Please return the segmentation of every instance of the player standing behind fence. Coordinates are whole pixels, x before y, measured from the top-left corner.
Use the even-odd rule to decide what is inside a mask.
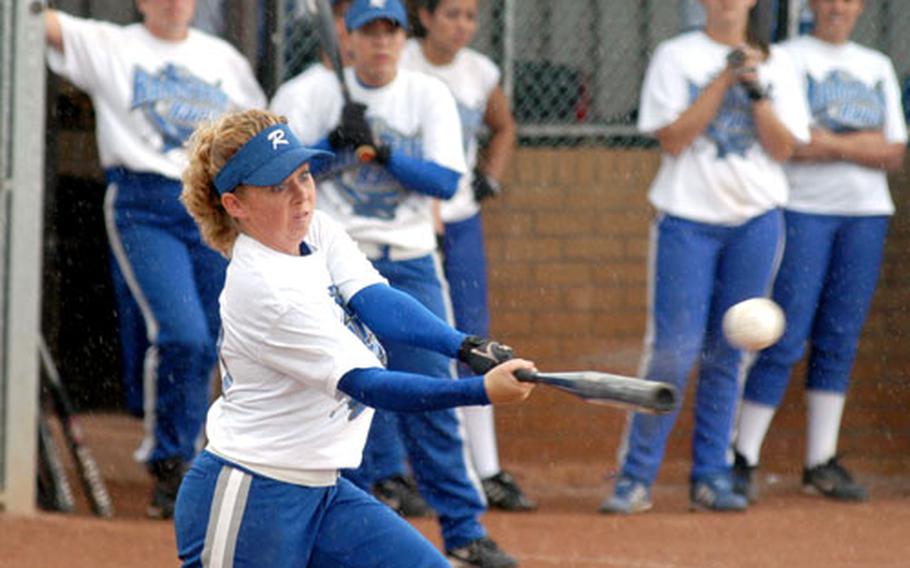
[[[419,25],[414,26],[415,39],[408,40],[402,56],[401,66],[432,75],[442,80],[452,92],[459,110],[467,169],[452,200],[438,202],[443,224],[443,258],[456,327],[472,335],[485,336],[489,334],[487,270],[480,202],[499,193],[499,184],[514,150],[516,130],[508,100],[499,85],[500,71],[489,58],[468,47],[476,32],[478,0],[419,0]],[[510,473],[502,470],[499,462],[492,406],[463,408],[467,440],[476,469],[481,478],[489,505],[506,510],[521,511],[534,509],[537,505],[525,496]],[[489,129],[490,137],[483,154],[482,163],[478,163],[479,135],[484,126]],[[459,365],[459,374],[471,374],[469,369]]]
[[[49,66],[92,96],[100,158],[108,183],[104,209],[111,248],[144,317],[150,347],[145,356],[145,437],[136,454],[156,480],[149,516],[170,518],[182,472],[195,454],[209,400],[211,376],[216,358],[215,342],[220,327],[216,300],[223,284],[225,261],[201,241],[197,228],[178,200],[181,189],[180,175],[187,161],[182,145],[197,123],[217,117],[228,110],[265,105],[265,98],[246,59],[226,42],[190,28],[195,6],[194,0],[137,0],[144,22],[125,26],[76,18],[53,10],[46,11]]]
[[[183,199],[209,244],[231,258],[220,302],[223,330],[220,348],[223,393],[209,411],[207,425],[209,444],[186,475],[178,498],[175,518],[178,552],[185,566],[290,567],[448,567],[448,561],[406,521],[338,474],[339,469],[358,466],[375,407],[406,412],[423,412],[463,405],[520,402],[532,390],[512,375],[513,370],[534,368],[530,361],[511,360],[483,375],[455,381],[383,369],[377,354],[382,350],[364,324],[382,339],[405,343],[455,358],[466,336],[447,325],[410,296],[389,287],[338,223],[316,208],[316,190],[308,163],[325,153],[301,145],[281,116],[251,109],[199,128],[191,141],[191,163],[185,172]]]
[[[641,370],[643,378],[672,382],[684,393],[686,380],[697,360],[700,365],[696,395],[690,494],[691,507],[722,511],[746,509],[747,500],[733,492],[728,454],[739,392],[738,377],[744,354],[724,340],[720,322],[726,309],[744,298],[767,295],[783,242],[781,208],[789,191],[780,163],[790,157],[798,139],[808,140],[808,115],[790,59],[776,47],[765,53],[752,28],[754,0],[705,0],[707,28],[660,43],[648,68],[641,96],[639,130],[656,135],[662,151],[660,168],[648,195],[658,214],[652,228],[649,282],[649,315]],[[602,513],[637,513],[651,508],[651,491],[678,411],[666,416],[631,414],[620,457],[621,470],[612,495],[601,504]]]
[[[304,142],[339,152],[333,161],[317,170],[321,209],[340,222],[390,284],[412,296],[441,318],[448,319],[441,268],[436,257],[431,208],[433,198],[451,198],[465,167],[456,105],[445,85],[429,76],[397,68],[406,37],[407,17],[400,0],[354,0],[345,17],[353,66],[345,71],[353,102],[345,105],[337,78],[328,73],[304,73],[281,87],[272,102],[272,110],[288,116],[291,126]],[[514,566],[515,561],[488,538],[479,518],[485,507],[479,488],[472,483],[474,473],[465,455],[458,418],[452,409],[429,412],[397,414],[398,423],[422,494],[439,515],[446,550],[456,563],[480,566]],[[450,360],[438,354],[398,342],[387,341],[389,368],[451,380]],[[469,336],[462,346],[461,357],[480,373],[490,362],[480,356],[481,352],[497,358],[496,343]],[[375,162],[361,163],[353,150],[371,143],[378,148]],[[360,477],[358,481],[367,489],[375,479]]]
[[[806,382],[807,436],[803,488],[839,500],[864,501],[867,493],[839,463],[835,453],[849,379],[862,327],[877,283],[889,218],[894,211],[885,172],[901,167],[908,138],[893,64],[885,55],[848,41],[865,3],[861,0],[813,0],[810,5],[816,20],[813,34],[788,41],[782,47],[790,53],[801,77],[813,120],[811,142],[798,148],[786,171],[792,191],[785,211],[786,247],[772,296],[785,310],[788,325],[781,341],[759,354],[747,378],[735,445],[735,478],[740,492],[754,501],[758,497],[754,471],[767,430],[785,391],[794,364],[802,358],[807,340],[811,348]]]

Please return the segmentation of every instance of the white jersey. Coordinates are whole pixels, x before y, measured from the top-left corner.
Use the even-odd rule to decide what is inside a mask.
[[[185,40],[174,42],[157,39],[140,23],[123,26],[105,22],[77,18],[58,12],[63,38],[63,53],[50,49],[47,56],[49,67],[89,94],[93,101],[96,118],[96,133],[101,164],[104,168],[121,166],[134,171],[155,173],[178,180],[186,164],[183,143],[198,124],[236,108],[264,107],[266,100],[246,59],[225,41],[193,29]]]
[[[319,197],[317,206],[342,223],[350,235],[360,243],[390,246],[413,257],[431,253],[436,248],[431,209],[432,198],[407,189],[382,166],[359,163],[351,152],[338,154],[331,170],[321,175],[317,184]],[[367,105],[367,117],[375,135],[398,152],[437,164],[463,174],[465,166],[457,108],[450,92],[438,79],[408,70],[399,70],[395,79],[381,88],[369,88],[362,85],[349,67],[345,72],[352,99]],[[286,117],[303,144],[314,144],[325,138],[339,123],[343,102],[339,82],[331,71],[318,64],[283,85],[272,100],[271,110]]]
[[[367,286],[385,282],[337,223],[316,211],[305,242],[311,252],[303,256],[293,256],[276,251],[243,234],[234,245],[221,298],[222,337],[220,348],[224,394],[209,409],[206,431],[211,449],[217,454],[246,466],[290,470],[331,470],[359,466],[373,411],[337,390],[339,379],[351,369],[381,367],[380,361],[349,327],[345,306],[352,296]]]
[[[768,155],[759,143],[752,115],[751,102],[740,85],[728,90],[717,115],[707,129],[678,156],[663,153],[660,168],[648,194],[651,202],[659,211],[694,221],[724,225],[740,224],[786,202],[788,189],[782,166]],[[652,134],[674,122],[698,97],[702,89],[724,69],[730,47],[713,41],[702,30],[682,35],[659,44],[648,68],[642,90],[638,127],[643,133]],[[808,112],[793,66],[787,54],[773,46],[769,58],[758,68],[759,80],[770,92],[777,117],[799,141],[809,141]]]
[[[401,57],[400,66],[435,76],[444,82],[454,96],[460,117],[467,172],[461,179],[457,193],[449,201],[441,201],[440,209],[442,220],[447,223],[461,221],[477,214],[481,208],[474,198],[472,186],[473,172],[476,165],[479,144],[478,137],[483,126],[488,99],[500,80],[500,71],[489,58],[470,48],[462,48],[450,64],[440,66],[431,64],[425,57],[418,40],[409,39]]]
[[[814,125],[838,133],[865,130],[880,131],[889,143],[906,144],[908,136],[901,103],[900,90],[892,63],[884,54],[851,42],[840,45],[829,44],[811,36],[804,36],[781,44],[790,55],[803,82],[803,92],[808,102]],[[791,161],[785,168],[791,188],[787,209],[808,213],[840,215],[891,215],[894,211],[885,171],[845,161],[814,163]]]

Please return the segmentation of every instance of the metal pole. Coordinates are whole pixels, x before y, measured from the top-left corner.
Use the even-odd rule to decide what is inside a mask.
[[[513,91],[514,89],[515,55],[515,18],[516,0],[504,0],[503,33],[503,59],[502,63],[503,77],[503,90],[514,109]]]
[[[12,52],[13,56],[12,80],[13,86],[12,141],[11,187],[0,194],[0,200],[8,206],[5,212],[7,236],[5,251],[7,269],[2,280],[5,308],[4,319],[2,380],[6,402],[4,429],[7,455],[3,500],[4,508],[9,512],[32,513],[35,506],[35,475],[37,440],[38,361],[36,357],[40,324],[40,292],[41,288],[43,172],[44,164],[45,69],[42,50],[34,47],[44,45],[43,4],[37,1],[14,3]]]

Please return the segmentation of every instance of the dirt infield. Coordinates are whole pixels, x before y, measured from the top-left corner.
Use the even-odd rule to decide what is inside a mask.
[[[617,518],[596,514],[596,507],[610,487],[598,464],[563,464],[535,465],[509,464],[531,493],[540,499],[542,509],[532,514],[489,513],[484,520],[492,536],[506,549],[518,556],[524,568],[575,567],[639,567],[644,568],[793,566],[798,567],[906,566],[910,553],[910,476],[863,478],[870,484],[871,501],[859,505],[838,504],[800,494],[796,475],[765,477],[761,502],[744,514],[688,513],[684,479],[674,476],[655,487],[655,511],[644,515]],[[114,520],[98,520],[88,515],[83,502],[77,515],[41,514],[27,519],[0,514],[0,567],[80,568],[177,566],[172,524],[145,520],[143,514],[150,486],[141,467],[128,457],[141,435],[139,422],[122,416],[89,416],[84,419],[87,434],[110,487],[118,514]],[[421,520],[415,525],[438,545],[438,529],[434,520]]]

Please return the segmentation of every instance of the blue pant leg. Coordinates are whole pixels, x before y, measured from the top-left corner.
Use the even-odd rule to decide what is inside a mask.
[[[453,409],[419,413],[398,413],[400,430],[422,495],[438,513],[446,549],[456,548],[486,534],[477,517],[485,510],[483,498],[475,484],[476,476],[467,458],[459,421]],[[376,261],[375,265],[394,287],[411,295],[440,318],[447,319],[447,311],[441,283],[441,269],[432,255],[409,261]],[[390,369],[425,374],[445,381],[453,378],[452,361],[440,354],[402,344],[385,343],[388,352]]]
[[[208,403],[210,376],[215,360],[215,330],[210,330],[194,273],[194,260],[185,240],[187,222],[192,222],[177,199],[181,184],[157,184],[142,178],[139,183],[125,182],[113,185],[113,234],[109,235],[118,262],[143,313],[152,343],[147,364],[155,395],[152,401],[146,401],[146,436],[139,457],[148,461],[177,457],[188,460],[195,454],[195,445],[203,424]]]
[[[749,298],[767,295],[780,258],[783,232],[783,220],[780,210],[773,210],[738,227],[726,229],[725,243],[718,261],[714,290],[702,354],[695,401],[695,423],[692,446],[693,456],[692,480],[728,471],[727,454],[731,441],[733,425],[740,392],[739,378],[744,360],[744,353],[730,345],[724,338],[721,324],[724,313],[732,305]]]
[[[774,281],[772,297],[781,307],[785,315],[786,323],[784,334],[777,343],[758,353],[748,373],[743,394],[744,400],[773,407],[779,405],[785,393],[793,367],[802,357],[816,317],[817,308],[829,267],[836,228],[836,224],[830,217],[784,211],[786,236],[782,263]]]
[[[642,376],[647,379],[671,382],[684,394],[687,380],[702,344],[714,279],[715,265],[721,241],[717,228],[664,215],[656,221],[651,232],[651,250],[649,314],[642,365]],[[623,474],[643,481],[649,485],[653,483],[663,458],[668,437],[678,416],[678,410],[667,415],[632,414],[626,436],[622,470]]]
[[[807,388],[811,390],[822,390],[843,393],[847,390],[860,336],[878,281],[888,226],[888,217],[880,216],[838,218],[839,229],[836,236],[830,265],[812,333]]]
[[[363,458],[359,468],[342,470],[344,477],[365,491],[369,491],[374,483],[399,475],[403,475],[406,471],[405,463],[406,453],[399,431],[397,414],[391,412],[377,409],[374,413],[367,442],[363,452]]]
[[[174,521],[178,552],[184,568],[207,566],[233,566],[237,568],[296,568],[308,566],[318,540],[323,537],[320,528],[338,493],[337,487],[306,487],[274,480],[247,471],[204,451],[198,456],[185,476],[177,498]],[[357,524],[349,518],[350,525]]]
[[[120,346],[122,382],[127,409],[132,415],[142,417],[144,404],[143,398],[144,358],[149,345],[143,317],[130,291],[117,262],[112,254],[110,260],[110,268],[117,315]]]
[[[444,255],[444,271],[448,284],[455,324],[456,328],[468,334],[486,337],[489,333],[489,320],[487,270],[482,219],[480,213],[461,221],[446,224],[443,243]],[[473,374],[466,365],[458,364],[459,376],[469,376]]]
[[[447,568],[449,564],[439,551],[409,523],[343,478],[338,481],[337,491],[320,525],[311,560],[306,566],[310,568],[379,568],[403,566],[418,568]]]

